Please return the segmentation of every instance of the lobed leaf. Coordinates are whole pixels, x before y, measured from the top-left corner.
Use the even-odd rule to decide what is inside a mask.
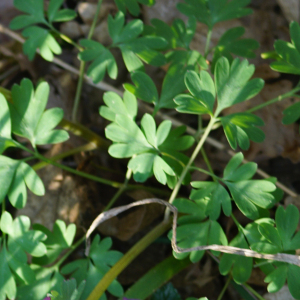
[[[62,130],[52,130],[61,120],[63,116],[63,111],[58,108],[51,109],[45,112],[44,111],[48,100],[49,92],[49,85],[45,82],[41,82],[37,87],[36,91],[34,92],[33,83],[28,79],[22,79],[20,86],[14,85],[12,89],[12,96],[13,102],[9,103],[9,107],[12,121],[12,129],[13,133],[26,138],[29,139],[33,146],[37,145],[41,145],[49,143],[57,143],[65,141],[69,137],[66,131]]]
[[[234,0],[230,1],[224,0],[209,0],[211,1],[203,0],[185,0],[185,3],[179,3],[177,6],[180,12],[190,17],[192,16],[196,17],[198,21],[207,25],[211,30],[216,23],[224,21],[242,17],[252,13],[252,10],[244,7],[249,4],[251,0]]]
[[[140,12],[139,2],[141,4],[143,4],[149,6],[150,6],[154,5],[155,1],[155,0],[115,0],[115,2],[119,10],[123,12],[124,14],[126,13],[126,9],[128,9],[131,14],[135,16],[138,16]]]

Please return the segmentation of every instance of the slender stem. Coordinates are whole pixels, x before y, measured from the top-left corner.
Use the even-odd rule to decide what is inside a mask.
[[[263,297],[257,292],[249,285],[246,283],[243,284],[246,289],[248,290],[260,300],[267,300]]]
[[[243,232],[243,228],[241,224],[240,224],[232,212],[231,217],[236,225],[238,227],[239,231]]]
[[[212,34],[212,29],[209,29],[207,35],[206,43],[205,48],[205,53],[204,57],[206,58],[209,52],[209,48]]]
[[[206,164],[209,170],[212,175],[211,175],[214,181],[217,182],[218,182],[217,178],[215,177],[218,177],[214,175],[214,172],[211,165],[209,160],[206,154],[206,150],[205,152],[204,148],[201,148],[201,153]]]
[[[72,121],[76,123],[78,109],[81,96],[82,88],[84,77],[86,62],[81,60],[80,65],[79,77],[78,81],[75,98],[74,100],[74,104],[72,112]],[[92,38],[96,25],[101,6],[102,2],[102,0],[99,0],[97,5],[96,12],[93,19],[92,25],[91,25],[87,39],[89,40]]]
[[[198,167],[191,166],[189,169],[190,170],[196,170],[203,173],[208,175],[217,180],[223,181],[221,180],[223,179],[215,175],[209,171],[206,170]]]
[[[216,120],[214,117],[212,117],[206,129],[199,142],[191,156],[187,164],[183,170],[181,176],[180,176],[176,185],[170,197],[169,202],[172,203],[175,199],[178,193],[182,183],[185,177],[193,162],[197,156],[203,145],[213,126]],[[169,218],[170,212],[167,208],[165,215],[165,220]]]
[[[99,299],[112,282],[131,262],[147,247],[152,243],[166,231],[170,228],[171,224],[171,220],[161,223],[157,226],[150,232],[132,247],[113,267],[108,271],[90,294],[86,300],[95,300]]]
[[[269,105],[273,104],[282,100],[296,95],[294,94],[300,91],[299,83],[295,88],[290,91],[275,98],[263,103],[256,106],[246,111],[247,113],[251,113],[258,110],[263,108]]]
[[[84,242],[86,238],[85,235],[79,239],[74,245],[72,245],[69,251],[54,265],[55,267],[59,268],[59,267],[77,248],[78,247]]]
[[[132,174],[132,170],[128,168],[127,172],[126,173],[125,180],[123,186],[119,188],[115,195],[113,197],[104,209],[103,211],[106,211],[110,209],[111,207],[115,202],[122,194],[127,188],[128,187],[128,183],[130,179]]]
[[[217,300],[221,300],[222,299],[224,294],[228,287],[232,279],[231,275],[230,277],[229,275],[224,286],[222,290],[217,299]]]

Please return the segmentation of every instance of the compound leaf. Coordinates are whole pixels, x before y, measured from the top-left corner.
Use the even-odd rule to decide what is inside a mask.
[[[86,48],[86,49],[79,53],[79,59],[86,61],[94,61],[90,65],[87,71],[87,75],[91,77],[94,83],[97,83],[103,80],[106,72],[107,71],[110,78],[115,79],[117,78],[118,70],[116,62],[114,57],[108,49],[107,49],[101,44],[95,41],[85,39],[80,41],[80,44]]]
[[[228,30],[223,34],[219,40],[217,45],[214,49],[214,53],[212,63],[212,69],[214,69],[215,63],[220,57],[224,56],[231,62],[233,59],[232,54],[242,57],[249,58],[255,58],[254,50],[259,49],[259,44],[256,40],[252,39],[242,39],[241,37],[245,32],[245,27],[236,27]]]
[[[253,263],[253,258],[238,255],[230,254],[225,253],[221,258],[219,266],[220,274],[224,275],[228,274],[231,270],[233,278],[236,283],[241,284],[247,281],[251,275]],[[229,244],[230,246],[248,249],[248,245],[242,233],[238,233],[238,234]]]
[[[117,93],[111,92],[106,92],[103,97],[103,101],[108,106],[101,106],[99,110],[99,114],[104,118],[111,121],[115,121],[116,117],[116,115],[124,115],[134,120],[137,114],[137,100],[135,96],[131,93],[127,91],[125,91],[123,97],[123,101],[121,98]]]
[[[53,53],[58,55],[62,53],[62,49],[53,36],[48,30],[40,27],[34,26],[30,26],[23,30],[22,34],[26,38],[28,38],[23,45],[23,50],[30,60],[34,60],[33,59],[38,48],[40,50],[40,54],[44,59],[48,61],[52,61],[54,57]]]
[[[209,0],[211,1],[203,0],[185,0],[185,3],[180,3],[176,6],[182,13],[188,16],[194,16],[198,21],[207,25],[211,30],[215,24],[219,22],[242,17],[252,13],[252,10],[244,7],[249,4],[251,0],[234,0],[230,1],[224,0]]]
[[[264,85],[264,80],[257,78],[249,80],[252,76],[255,70],[254,65],[249,65],[248,61],[243,59],[242,63],[238,58],[234,59],[230,66],[228,59],[222,56],[217,62],[215,68],[215,82],[218,102],[218,106],[215,114],[217,115],[224,109],[233,105],[247,100],[255,96],[260,92]]]
[[[265,139],[265,135],[263,131],[255,126],[263,126],[264,124],[263,120],[259,117],[250,113],[237,113],[229,115],[224,117],[220,118],[226,137],[232,149],[236,149],[238,145],[244,150],[248,149],[250,145],[249,139],[257,143],[261,143]]]
[[[12,122],[12,132],[18,135],[29,139],[33,146],[37,145],[41,145],[49,143],[56,143],[65,141],[69,137],[67,132],[63,130],[52,130],[61,120],[63,116],[63,111],[57,107],[44,112],[48,100],[49,90],[49,85],[45,82],[41,82],[37,87],[36,91],[34,92],[33,83],[28,79],[22,79],[20,86],[14,85],[12,89],[12,95],[13,103],[9,103]]]
[[[70,9],[65,9],[59,10],[59,9],[63,3],[63,0],[51,0],[49,4],[47,13],[48,19],[51,22],[49,23],[56,22],[62,22],[69,21],[75,18],[76,16],[76,12]]]

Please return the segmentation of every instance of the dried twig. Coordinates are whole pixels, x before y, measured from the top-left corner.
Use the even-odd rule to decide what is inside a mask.
[[[123,93],[122,91],[104,82],[101,82],[96,84],[85,74],[84,78],[88,84],[97,88],[101,90],[108,91],[112,91],[118,93],[116,94],[122,95]],[[183,125],[187,126],[187,132],[192,135],[196,135],[196,130],[169,116],[158,112],[156,116],[163,120],[167,119],[172,121],[173,125],[177,127]],[[208,136],[206,140],[208,144],[209,144],[220,150],[226,151],[231,157],[236,154],[231,150],[226,150],[225,145],[214,139]],[[0,24],[0,32],[7,35],[23,44],[25,41],[22,37],[13,31]],[[52,62],[57,65],[69,71],[74,74],[79,75],[79,71],[75,68],[68,64],[57,58],[54,58]],[[286,186],[279,182],[276,182],[276,185],[289,195],[293,197],[298,197],[298,194],[297,194]],[[258,168],[256,172],[258,174],[264,178],[270,177],[270,175]],[[147,111],[151,113],[153,112],[153,109],[145,103],[141,102],[140,105],[142,107]],[[242,163],[247,163],[248,161],[244,159]],[[37,51],[39,54],[40,52],[38,49]]]
[[[163,205],[169,208],[172,212],[174,216],[173,217],[172,230],[173,228],[172,238],[171,242],[173,250],[178,253],[183,253],[195,251],[208,250],[212,250],[230,254],[233,254],[243,256],[284,262],[300,266],[300,256],[287,254],[283,253],[273,254],[261,254],[255,251],[248,249],[244,249],[230,246],[216,245],[208,245],[189,248],[184,249],[177,246],[176,237],[177,229],[177,225],[178,211],[176,207],[168,202],[157,198],[151,198],[143,200],[137,201],[133,203],[115,208],[109,210],[100,214],[93,222],[88,230],[86,234],[86,239],[87,243],[86,250],[85,254],[88,255],[90,247],[90,236],[97,226],[103,222],[133,207],[147,204],[156,203]]]

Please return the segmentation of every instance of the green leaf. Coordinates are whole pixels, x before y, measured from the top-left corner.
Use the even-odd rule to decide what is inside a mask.
[[[242,57],[249,58],[255,58],[254,50],[259,49],[259,44],[256,40],[252,39],[242,39],[241,37],[245,32],[245,27],[236,27],[228,30],[223,34],[219,40],[217,45],[214,50],[214,53],[212,63],[212,69],[214,69],[215,64],[218,59],[223,56],[227,57],[231,62],[233,59],[232,54]]]
[[[138,98],[146,102],[151,103],[157,104],[158,100],[158,93],[155,85],[151,78],[146,74],[144,72],[136,71],[131,74],[131,78],[135,86],[128,84],[124,84],[124,88],[128,91],[135,95]]]
[[[38,48],[40,50],[40,54],[44,59],[48,61],[52,61],[54,57],[53,53],[54,54],[58,55],[62,53],[62,49],[53,36],[47,29],[42,28],[35,26],[31,26],[24,29],[22,33],[25,38],[28,38],[23,45],[23,49],[24,53],[28,56],[29,60],[33,60],[33,59]]]
[[[16,296],[17,289],[15,280],[7,263],[8,259],[8,255],[5,247],[3,247],[0,253],[0,270],[1,274],[0,279],[0,300],[5,300],[6,296],[10,299],[14,299]]]
[[[223,186],[217,182],[191,182],[191,186],[198,188],[198,190],[192,190],[190,198],[193,200],[199,200],[205,197],[209,199],[206,207],[205,214],[212,220],[216,220],[220,217],[221,207],[226,216],[230,216],[232,209],[231,204],[231,200],[229,194]]]
[[[177,243],[179,247],[184,248],[189,248],[213,244],[227,245],[227,239],[225,234],[221,226],[216,221],[210,220],[205,222],[199,223],[191,223],[179,225],[177,229]],[[191,261],[194,263],[200,260],[204,254],[204,251],[193,251],[189,253],[176,253],[174,250],[173,253],[174,257],[178,259],[182,259],[189,256]],[[170,231],[168,236],[171,240],[172,235],[172,231]],[[218,255],[218,253],[214,251],[215,255]]]
[[[75,224],[71,224],[67,226],[62,220],[56,220],[53,227],[53,230],[51,231],[42,225],[38,224],[34,224],[33,228],[42,232],[47,235],[47,239],[43,242],[47,248],[47,252],[44,256],[40,257],[33,258],[33,264],[45,265],[50,264],[56,260],[62,252],[63,250],[68,249],[72,245],[76,232],[76,228]]]
[[[115,116],[115,122],[106,127],[106,137],[114,142],[109,148],[110,155],[118,158],[122,158],[134,156],[129,162],[128,167],[133,170],[135,181],[143,182],[154,173],[158,181],[165,185],[169,176],[175,176],[175,171],[177,176],[180,176],[181,170],[177,173],[168,162],[164,156],[167,156],[176,162],[184,163],[186,157],[177,151],[184,150],[191,146],[192,137],[181,137],[182,133],[182,128],[170,132],[171,128],[171,122],[167,120],[161,123],[157,130],[155,122],[151,115],[145,114],[141,121],[142,131],[137,125],[129,116],[119,114]],[[177,147],[173,145],[177,143]]]
[[[263,131],[255,126],[263,126],[264,124],[263,120],[259,117],[253,114],[249,113],[237,113],[229,115],[220,118],[227,139],[232,149],[236,149],[238,145],[244,150],[248,150],[250,146],[250,140],[257,142],[261,142],[265,139],[265,135]]]
[[[76,12],[70,9],[65,9],[59,10],[59,9],[63,3],[63,0],[51,0],[48,7],[47,15],[50,22],[50,23],[55,22],[62,22],[69,21],[75,18],[76,16]]]
[[[110,15],[108,21],[108,27],[110,35],[114,41],[112,46],[120,48],[126,66],[129,72],[140,70],[144,70],[142,61],[155,66],[160,66],[166,63],[166,60],[163,54],[157,51],[157,49],[163,49],[167,43],[164,39],[160,37],[150,36],[139,37],[143,31],[144,26],[142,20],[134,20],[130,22],[124,26],[125,20],[124,15],[120,10],[116,15],[114,20]]]
[[[270,192],[274,191],[277,187],[272,183],[265,180],[242,180],[244,181],[233,182],[225,181],[225,183],[229,189],[233,199],[240,210],[244,215],[251,219],[257,219],[259,216],[259,211],[257,207],[265,208],[269,207],[270,203],[273,203],[274,197]]]
[[[299,44],[300,28],[299,24],[294,21],[290,23],[290,31],[291,39],[292,43],[286,42],[287,41],[278,40],[274,43],[274,47],[277,53],[281,59],[277,62],[273,62],[270,66],[274,70],[285,73],[300,74],[300,46]]]
[[[137,109],[138,109],[136,97],[131,93],[127,91],[125,91],[123,97],[123,101],[121,98],[117,93],[111,92],[106,92],[103,97],[103,101],[108,106],[101,106],[99,110],[99,114],[104,118],[111,121],[115,121],[116,117],[116,115],[124,115],[134,120],[137,114]]]
[[[0,154],[7,148],[15,145],[14,141],[12,140],[11,133],[11,122],[9,108],[6,100],[4,96],[0,92],[0,108],[1,106],[0,115]]]
[[[220,274],[224,275],[228,274],[231,270],[233,278],[236,283],[241,284],[247,281],[250,277],[252,270],[253,262],[253,258],[238,255],[230,254],[225,253],[221,258],[219,266]],[[248,245],[242,233],[238,233],[238,234],[229,244],[230,246],[248,249]]]
[[[284,117],[283,115],[282,123],[286,125],[291,124],[297,121],[300,117],[300,102],[296,102],[287,108],[283,111]]]
[[[163,37],[168,43],[164,50],[170,49],[183,48],[189,50],[189,45],[195,33],[196,29],[196,20],[194,17],[190,17],[186,25],[181,19],[175,19],[172,24],[172,26],[170,26],[161,20],[157,19],[151,19],[151,23],[153,26],[146,25],[144,29],[144,35],[150,35],[158,37]]]
[[[135,16],[137,16],[140,14],[140,10],[139,3],[142,4],[149,6],[150,6],[154,5],[155,1],[156,0],[115,0],[115,2],[119,10],[123,12],[124,14],[126,13],[126,9],[128,9],[131,14]]]
[[[263,88],[264,82],[262,79],[257,78],[249,80],[252,76],[254,72],[255,68],[253,65],[249,65],[247,60],[240,62],[239,58],[234,59],[230,67],[228,59],[222,56],[217,62],[215,68],[215,80],[216,90],[218,97],[218,106],[215,114],[217,115],[224,109],[238,103],[248,100],[258,94],[261,90]]]
[[[287,206],[286,210],[281,206],[277,208],[275,216],[276,226],[282,242],[283,248],[285,250],[295,250],[300,248],[300,233],[295,234],[296,229],[297,229],[299,218],[299,211],[294,205],[290,205],[288,206]]]
[[[77,289],[77,284],[75,279],[69,279],[71,280],[66,280],[62,281],[60,294],[55,291],[51,291],[51,295],[54,297],[50,297],[58,300],[79,300],[84,289],[86,282],[84,281],[82,281],[78,287]]]
[[[43,1],[37,0],[30,0],[26,1],[26,3],[22,0],[14,0],[14,7],[23,12],[27,14],[25,15],[21,15],[14,18],[10,24],[10,28],[14,30],[22,29],[23,28],[36,23],[41,23],[45,25],[46,21],[44,17],[44,5]]]
[[[90,252],[88,258],[83,259],[74,261],[64,266],[61,270],[62,274],[71,274],[71,277],[76,279],[75,280],[79,283],[86,279],[86,283],[82,294],[81,299],[86,299],[91,292],[97,284],[115,263],[122,257],[122,253],[116,251],[108,250],[112,247],[112,242],[110,238],[106,238],[100,241],[99,235],[96,235],[91,245]],[[108,286],[108,291],[113,295],[120,298],[123,294],[123,289],[121,285],[115,280]]]
[[[224,0],[209,0],[211,1],[203,0],[185,0],[185,3],[178,3],[177,7],[179,11],[188,16],[192,16],[196,17],[198,21],[207,25],[211,30],[216,23],[228,20],[239,18],[247,15],[252,13],[252,10],[244,7],[249,4],[251,0],[234,0],[230,1]]]
[[[288,265],[288,270],[287,279],[289,290],[292,296],[296,299],[300,299],[299,281],[300,275],[300,267],[298,266],[292,265]]]
[[[208,72],[204,71],[200,71],[200,76],[194,71],[188,71],[185,76],[185,84],[189,91],[193,97],[187,97],[187,95],[180,95],[175,98],[175,102],[180,106],[175,109],[181,112],[197,114],[206,113],[212,115],[213,108],[216,94],[213,81],[211,77]]]
[[[37,145],[41,145],[49,143],[56,143],[65,141],[69,137],[66,131],[62,130],[52,130],[61,120],[63,116],[63,111],[58,108],[50,109],[44,112],[48,100],[49,92],[49,85],[45,82],[41,82],[37,87],[36,91],[34,92],[33,83],[28,79],[22,79],[20,86],[14,85],[12,89],[12,97],[13,103],[9,103],[9,107],[12,121],[12,132],[18,135],[29,139],[33,146]]]
[[[117,64],[114,57],[108,49],[107,49],[101,44],[95,41],[85,39],[80,41],[80,44],[86,48],[86,49],[80,52],[78,56],[80,60],[85,61],[94,61],[90,65],[87,71],[87,75],[91,77],[94,83],[97,83],[103,80],[103,79],[107,70],[109,77],[116,80],[118,72]]]

